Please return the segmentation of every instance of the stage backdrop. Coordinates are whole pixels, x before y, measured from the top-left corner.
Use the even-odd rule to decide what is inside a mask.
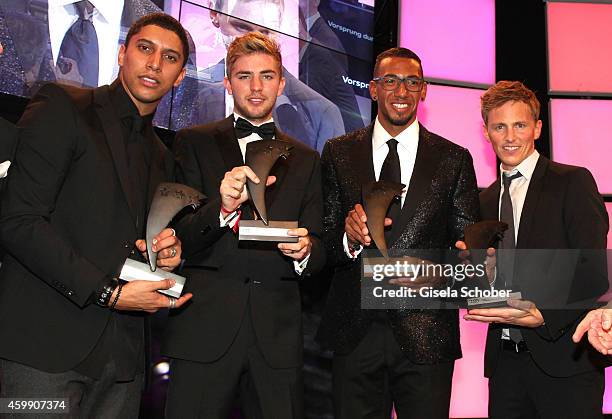
[[[159,126],[175,130],[195,124],[221,119],[233,111],[231,96],[225,94],[223,83],[226,48],[234,37],[252,30],[259,30],[276,38],[281,45],[286,83],[285,93],[278,99],[274,117],[282,130],[320,151],[328,139],[369,124],[371,104],[367,87],[372,72],[373,0],[165,0],[164,10],[181,21],[190,34],[190,54],[186,78],[180,87],[169,93],[159,106],[154,122]],[[118,75],[117,53],[131,24],[142,15],[160,10],[151,0],[90,0],[96,8],[92,19],[96,35],[86,40],[88,53],[78,57],[68,54],[62,45],[68,41],[71,26],[79,18],[74,4],[57,0],[3,0],[0,4],[0,41],[6,50],[0,58],[0,92],[29,97],[46,81],[56,81],[89,87],[110,83]]]

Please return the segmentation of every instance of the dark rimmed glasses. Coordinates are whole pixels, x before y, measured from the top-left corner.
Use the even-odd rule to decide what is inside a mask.
[[[384,90],[394,90],[398,88],[403,81],[405,88],[409,91],[416,92],[420,91],[425,83],[425,80],[422,78],[410,76],[408,77],[385,76],[381,77],[377,77],[372,80],[380,84]]]

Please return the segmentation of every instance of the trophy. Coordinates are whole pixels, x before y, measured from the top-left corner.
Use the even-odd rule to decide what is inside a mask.
[[[157,253],[152,250],[152,240],[158,233],[164,229],[176,214],[189,205],[196,206],[205,196],[198,191],[185,185],[174,183],[161,183],[158,187],[152,202],[147,220],[146,235],[148,265],[128,258],[125,262],[119,277],[125,281],[142,280],[158,281],[167,278],[175,280],[175,285],[167,290],[159,290],[159,292],[175,298],[180,297],[185,281],[185,277],[167,272],[156,272]]]
[[[486,256],[487,249],[491,247],[496,247],[499,242],[508,228],[508,224],[504,222],[493,220],[486,220],[467,226],[464,230],[464,239],[467,248],[470,252],[471,259],[473,264],[484,263]],[[481,296],[467,299],[467,305],[469,309],[478,308],[490,308],[503,307],[507,306],[506,302],[508,298],[521,299],[521,292],[508,292],[507,295],[497,296]],[[484,281],[477,281],[479,287],[485,290],[491,288],[487,277]]]
[[[464,236],[466,245],[471,254],[473,263],[475,261],[484,262],[486,255],[486,249],[492,247],[496,247],[498,242],[503,238],[503,234],[508,228],[508,224],[500,221],[492,220],[487,220],[468,225],[464,230]]]
[[[369,182],[362,186],[362,197],[363,205],[367,218],[367,226],[371,237],[386,261],[389,259],[388,250],[384,234],[384,221],[389,207],[392,201],[400,197],[405,185],[398,183],[386,181]]]
[[[289,236],[287,231],[298,227],[298,221],[272,221],[268,219],[267,209],[265,200],[266,182],[269,174],[279,158],[287,159],[293,146],[286,142],[278,140],[259,140],[247,144],[245,156],[245,164],[250,167],[260,180],[258,185],[247,178],[247,191],[259,220],[240,220],[239,227],[239,240],[246,240],[280,242],[297,242],[299,237]]]

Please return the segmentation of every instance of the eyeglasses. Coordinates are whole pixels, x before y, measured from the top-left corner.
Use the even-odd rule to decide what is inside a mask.
[[[398,88],[403,81],[405,87],[408,91],[417,92],[421,90],[425,82],[423,78],[413,77],[403,77],[403,78],[395,76],[386,76],[382,77],[377,77],[372,80],[381,84],[384,90],[394,90]]]

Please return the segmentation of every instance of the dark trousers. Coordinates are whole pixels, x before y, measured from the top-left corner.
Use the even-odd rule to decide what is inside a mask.
[[[579,419],[602,418],[602,408],[604,388],[604,369],[568,377],[552,377],[544,373],[534,362],[529,352],[518,353],[502,349],[494,375],[489,380],[489,418],[494,419],[529,419],[533,418],[544,419]]]
[[[415,364],[406,357],[397,343],[390,327],[385,321],[377,320],[371,326],[365,337],[353,351],[346,355],[334,355],[333,364],[333,391],[335,419],[389,419],[394,405],[399,419],[411,418],[448,419],[454,361],[430,365]]]
[[[143,374],[137,376],[134,380],[126,382],[115,382],[116,372],[114,362],[107,363],[100,379],[94,379],[73,371],[58,373],[48,373],[20,364],[11,361],[0,359],[0,398],[25,398],[68,399],[69,413],[60,415],[50,414],[9,414],[1,417],[20,419],[37,418],[49,419],[56,418],[64,419],[69,418],[113,418],[138,419],[141,395],[143,387]]]
[[[250,319],[247,313],[234,341],[226,353],[219,359],[213,362],[207,363],[177,359],[172,359],[166,409],[166,418],[171,419],[197,418],[208,419],[227,419],[234,405],[239,401],[244,417],[251,419],[301,419],[303,415],[303,391],[301,367],[276,369],[269,366],[258,347]]]

